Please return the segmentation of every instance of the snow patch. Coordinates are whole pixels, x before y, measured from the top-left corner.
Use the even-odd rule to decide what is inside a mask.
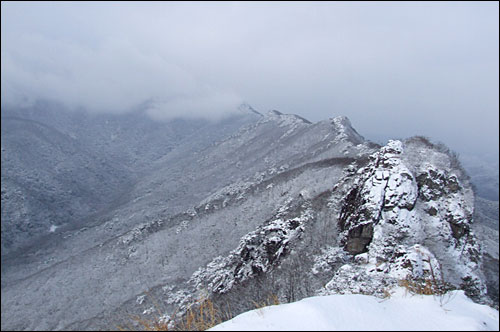
[[[212,331],[232,331],[253,330],[257,331],[296,330],[307,330],[316,331],[323,330],[366,331],[373,330],[380,331],[403,330],[476,330],[481,331],[498,330],[499,318],[499,312],[487,306],[476,304],[466,297],[463,291],[455,291],[447,294],[445,300],[431,296],[410,296],[402,289],[394,289],[390,298],[382,301],[372,296],[362,295],[335,295],[306,298],[297,302],[267,307],[247,312],[210,329]]]

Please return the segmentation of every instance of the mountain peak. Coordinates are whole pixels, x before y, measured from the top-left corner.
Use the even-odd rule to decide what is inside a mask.
[[[336,133],[337,137],[350,140],[356,144],[362,143],[364,141],[364,137],[359,134],[353,127],[348,117],[344,116],[337,116],[324,120],[320,121],[316,124],[320,127],[328,128],[328,130],[331,130]]]
[[[285,114],[276,110],[269,110],[265,116],[265,117],[272,120],[284,121],[289,122],[296,122],[309,124],[313,123],[308,120],[302,117],[295,114]]]
[[[241,113],[250,114],[257,114],[255,115],[263,116],[260,112],[256,111],[251,105],[245,102],[243,102],[238,108],[238,109]]]
[[[346,116],[337,116],[333,118],[328,119],[330,120],[332,124],[334,124],[338,126],[352,127],[352,125],[348,117]]]

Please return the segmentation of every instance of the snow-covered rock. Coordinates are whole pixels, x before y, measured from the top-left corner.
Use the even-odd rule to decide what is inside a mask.
[[[369,164],[358,170],[350,185],[342,189],[346,192],[339,213],[339,226],[341,230],[341,243],[345,250],[356,257],[363,253],[363,258],[356,258],[354,263],[336,271],[332,279],[321,292],[326,293],[344,293],[361,292],[381,295],[386,287],[396,284],[400,279],[424,280],[428,279],[446,286],[465,290],[467,294],[478,299],[484,296],[485,288],[479,269],[482,255],[479,244],[471,229],[473,203],[470,196],[470,189],[460,182],[455,170],[444,167],[440,168],[430,162],[410,163],[404,149],[416,149],[412,146],[407,147],[400,141],[389,141],[387,145],[371,156]],[[446,158],[438,151],[428,148],[425,152],[431,159]]]
[[[287,217],[286,208],[279,211],[275,217],[241,239],[237,248],[229,253],[229,255],[225,257],[218,256],[205,267],[200,269],[194,273],[190,280],[197,289],[205,289],[213,293],[226,293],[232,288],[234,284],[239,283],[266,272],[272,267],[277,265],[282,256],[286,254],[289,249],[290,245],[299,240],[307,222],[311,219],[312,214],[309,208],[305,209],[303,214],[299,216],[291,218]]]

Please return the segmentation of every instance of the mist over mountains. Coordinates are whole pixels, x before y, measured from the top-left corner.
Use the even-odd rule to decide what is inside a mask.
[[[351,301],[357,306],[345,312],[361,319],[357,305],[382,303],[392,294],[432,294],[433,301],[405,301],[443,308],[445,297],[460,294],[454,315],[439,313],[431,317],[462,317],[484,329],[498,321],[499,227],[499,14],[498,2],[348,2],[33,2],[1,2],[1,330],[108,330],[145,328],[144,321],[176,329],[205,303],[233,316],[272,302],[305,304]],[[467,308],[481,308],[483,315],[463,315]],[[323,296],[318,302],[308,299]]]
[[[430,272],[425,266],[419,276],[412,257],[425,251],[450,285],[464,290],[477,301],[497,301],[498,279],[498,202],[474,196],[467,175],[446,148],[418,137],[381,146],[364,139],[343,115],[313,123],[299,116],[276,111],[260,112],[245,103],[221,120],[187,119],[153,120],[143,111],[121,114],[98,114],[64,111],[54,104],[39,102],[35,107],[2,109],[2,329],[114,329],[134,314],[148,313],[154,299],[160,299],[165,314],[184,310],[202,294],[207,294],[215,301],[230,303],[236,314],[249,309],[249,298],[258,301],[272,293],[289,302],[320,293],[364,292],[375,295],[404,277],[424,278]]]
[[[3,2],[2,7],[2,87],[2,106],[33,105],[39,99],[56,100],[72,110],[82,108],[101,113],[125,113],[149,100],[150,112],[159,118],[191,117],[220,118],[233,111],[244,99],[260,110],[274,108],[302,116],[315,123],[336,114],[347,115],[370,140],[403,138],[416,134],[431,137],[446,144],[461,154],[489,155],[498,162],[499,19],[497,2],[433,3],[288,3],[133,3],[109,4],[75,3],[60,4]]]

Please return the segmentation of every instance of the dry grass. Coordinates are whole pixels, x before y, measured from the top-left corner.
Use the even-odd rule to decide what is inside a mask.
[[[161,322],[154,320],[149,320],[142,318],[139,316],[132,316],[131,319],[135,322],[137,323],[141,330],[146,331],[169,331],[169,323],[171,322]],[[133,331],[138,329],[133,327],[129,325],[126,327],[118,326],[118,330],[123,331]]]
[[[383,292],[383,297],[384,299],[388,299],[391,298],[391,294],[389,290],[388,289],[384,289]]]
[[[135,323],[135,327],[128,325],[125,327],[119,326],[118,329],[122,331],[142,330],[145,331],[203,331],[230,319],[234,317],[229,305],[224,309],[214,303],[209,299],[203,299],[192,304],[186,313],[180,318],[174,321],[177,311],[171,316],[172,318],[166,321],[159,319],[149,319],[139,316],[130,316],[131,320]],[[259,303],[252,300],[253,305],[258,309],[268,306],[280,304],[278,297],[273,294],[268,296],[266,300]],[[157,312],[160,316],[160,310],[156,309]],[[158,308],[157,302],[154,307]]]
[[[233,318],[230,312],[223,311],[218,307],[209,299],[206,299],[201,302],[196,304],[190,308],[182,320],[176,326],[176,330],[187,331],[203,331],[221,323],[226,320]]]
[[[454,295],[450,291],[456,288],[442,280],[438,281],[434,278],[430,279],[418,280],[404,279],[399,281],[399,285],[405,287],[407,291],[412,294],[431,295],[435,296],[439,301],[440,305],[442,306],[452,300],[456,294]]]
[[[251,301],[254,305],[256,309],[261,309],[261,308],[273,305],[279,305],[280,303],[279,299],[278,298],[275,294],[272,294],[268,296],[266,300],[259,303],[260,302]]]
[[[126,327],[118,326],[118,330],[123,331],[143,330],[144,331],[203,331],[232,318],[233,317],[230,310],[223,310],[217,306],[209,299],[204,299],[193,304],[183,316],[182,318],[175,320],[177,310],[168,320],[154,319],[149,319],[139,316],[130,316],[131,320],[135,323],[135,327],[128,324]]]
[[[399,285],[403,287],[412,294],[429,295],[440,294],[439,288],[431,279],[417,280],[408,279],[399,280]]]
[[[436,275],[431,261],[431,257],[427,256],[423,261],[429,264],[430,277],[423,279],[413,279],[409,277],[405,279],[399,281],[399,285],[403,287],[408,291],[413,294],[430,295],[436,295],[442,298],[444,294],[453,289],[452,285],[445,281],[442,272],[438,274],[439,278]],[[438,265],[439,271],[443,271],[442,270],[440,265]]]
[[[450,290],[454,289],[451,285],[447,283],[443,280],[436,279],[433,273],[431,278],[421,279],[414,279],[408,278],[399,280],[398,284],[403,287],[412,294],[433,295],[442,296]]]

